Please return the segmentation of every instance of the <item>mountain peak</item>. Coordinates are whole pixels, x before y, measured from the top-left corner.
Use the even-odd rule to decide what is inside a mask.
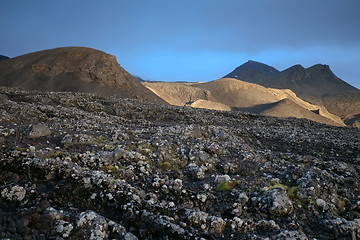
[[[322,64],[318,64],[314,65],[308,68],[308,70],[317,70],[328,71],[332,72],[329,66],[330,65]]]
[[[278,70],[273,67],[257,61],[252,60],[248,60],[248,61],[237,68],[237,69],[242,70],[249,69],[253,69],[261,71],[268,73],[272,73],[279,72]]]
[[[280,72],[279,71],[273,67],[270,66],[263,63],[252,60],[250,60],[235,69],[230,73],[223,77],[226,78],[235,78],[240,80],[247,81],[255,79],[262,79],[265,77],[271,76],[276,74]]]
[[[245,64],[247,63],[250,64],[258,64],[267,65],[260,62],[252,60],[248,60]]]
[[[301,64],[298,64],[294,65],[284,71],[291,70],[305,70],[305,69]]]

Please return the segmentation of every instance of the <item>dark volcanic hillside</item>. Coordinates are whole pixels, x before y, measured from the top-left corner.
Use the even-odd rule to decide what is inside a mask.
[[[272,67],[262,63],[250,60],[249,61],[238,67],[230,73],[223,77],[226,78],[233,78],[248,82],[249,82],[265,86],[267,85],[270,77],[275,75],[279,73],[280,72],[276,69]]]
[[[341,117],[347,124],[352,124],[356,121],[360,121],[360,91],[337,77],[330,69],[328,65],[318,64],[306,69],[299,65],[297,65],[283,71],[277,76],[271,80],[271,84],[278,88],[291,88],[300,98],[325,106],[328,111]]]
[[[339,78],[331,71],[329,66],[327,65],[318,64],[308,68],[304,68],[300,65],[295,65],[281,72],[274,68],[263,63],[252,61],[248,61],[248,62],[236,68],[233,72],[229,73],[226,77],[234,78],[268,87],[280,89],[291,89],[301,98],[308,100],[313,99],[317,100],[323,97],[331,95],[354,93],[359,93],[359,90],[348,84]]]
[[[125,98],[138,98],[159,103],[165,103],[165,102],[143,86],[131,75],[122,68],[117,62],[115,56],[110,55],[98,50],[81,47],[68,47],[42,51],[28,54],[0,62],[0,86],[17,87],[30,90],[53,91],[88,92],[97,93],[105,95],[116,95]]]
[[[330,69],[328,65],[318,64],[308,68],[304,68],[300,65],[296,65],[283,71],[271,79],[268,84],[273,86],[275,88],[287,88],[292,90],[300,97],[307,100],[311,100],[316,101],[326,96],[342,94],[360,93],[360,91],[345,82],[336,76]]]
[[[95,94],[30,92],[0,87],[0,239],[91,239],[95,240],[116,239],[256,239],[260,240],[297,239],[360,239],[360,132],[355,129],[322,125],[308,120],[285,119],[234,112],[225,112],[157,104],[131,99],[120,99],[116,97],[102,97]]]
[[[9,59],[9,57],[2,55],[0,55],[0,61],[2,61],[8,59]]]
[[[339,78],[331,71],[329,66],[318,64],[308,68],[304,68],[300,65],[296,65],[280,72],[270,66],[252,61],[244,64],[237,68],[231,73],[227,75],[240,80],[258,84],[267,87],[282,89],[290,89],[296,93],[298,97],[315,104],[325,106],[328,111],[339,116],[348,123],[351,124],[357,120],[360,120],[360,91],[354,87],[348,84]]]

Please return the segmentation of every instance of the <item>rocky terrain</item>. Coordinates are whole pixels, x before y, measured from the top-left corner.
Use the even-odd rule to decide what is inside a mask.
[[[83,93],[41,92],[29,92],[8,88],[0,88],[0,239],[240,239],[360,239],[360,233],[360,132],[351,128],[324,125],[308,120],[291,118],[287,119],[233,112],[154,104],[138,100],[123,99]]]

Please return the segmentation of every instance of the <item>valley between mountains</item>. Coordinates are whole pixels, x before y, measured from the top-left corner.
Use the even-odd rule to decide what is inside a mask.
[[[356,128],[359,124],[359,91],[335,76],[327,65],[316,65],[306,69],[300,66],[295,66],[281,72],[264,64],[250,61],[237,68],[231,73],[217,80],[199,83],[139,81],[118,64],[115,57],[98,50],[79,47],[70,47],[42,51],[0,61],[0,239],[189,239],[360,239],[360,131]]]

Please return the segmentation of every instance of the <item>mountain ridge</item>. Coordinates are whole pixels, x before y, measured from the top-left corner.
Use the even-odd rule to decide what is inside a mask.
[[[305,68],[299,64],[294,65],[280,72],[266,75],[262,70],[256,70],[264,68],[264,64],[268,70],[269,69],[273,68],[265,64],[253,61],[251,64],[251,76],[248,73],[249,64],[246,63],[238,67],[232,72],[226,76],[236,74],[236,79],[261,85],[267,87],[281,89],[291,89],[300,98],[317,105],[323,106],[331,113],[341,117],[346,122],[353,122],[360,121],[360,90],[342,80],[333,73],[329,65],[323,64],[316,64],[310,67]]]
[[[223,77],[226,78],[228,77],[233,78],[240,80],[263,85],[267,87],[275,87],[286,88],[291,89],[291,86],[283,86],[287,83],[285,81],[279,83],[278,77],[283,77],[284,74],[294,73],[297,74],[302,74],[301,78],[308,78],[313,76],[320,72],[327,75],[325,77],[332,81],[342,84],[347,85],[345,90],[350,91],[359,90],[336,76],[331,70],[329,65],[325,64],[316,64],[306,68],[299,64],[296,64],[282,71],[280,71],[273,67],[263,63],[251,60],[249,61],[237,67],[231,72]],[[258,79],[248,75],[249,71],[256,76],[260,76],[267,79]]]

